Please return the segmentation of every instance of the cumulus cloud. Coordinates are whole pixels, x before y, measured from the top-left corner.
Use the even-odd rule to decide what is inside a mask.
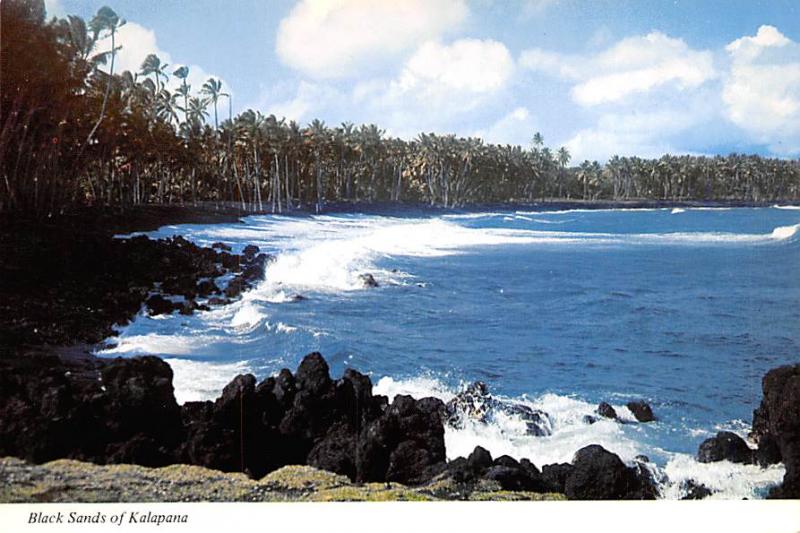
[[[755,36],[745,36],[730,43],[726,48],[731,61],[731,71],[725,81],[722,95],[728,119],[755,137],[758,141],[769,145],[773,152],[787,154],[800,152],[800,45],[785,36],[775,26],[760,26]]]
[[[277,32],[276,53],[283,63],[313,78],[336,78],[353,74],[372,61],[380,61],[412,48],[421,42],[439,37],[460,27],[470,13],[465,0],[397,0],[382,2],[363,0],[301,0],[281,22]]]
[[[479,106],[492,102],[506,89],[514,73],[514,62],[509,51],[502,43],[493,40],[461,39],[447,45],[433,41],[423,44],[407,61],[397,77],[388,81],[375,80],[358,84],[353,92],[355,104],[364,106],[385,122],[390,131],[398,135],[408,135],[426,129],[447,127],[447,123],[467,115]]]
[[[687,110],[671,107],[659,110],[654,108],[603,113],[593,126],[582,129],[565,143],[574,161],[593,160],[605,161],[612,155],[650,157],[658,157],[666,153],[684,153],[688,152],[675,142],[688,130],[698,126],[709,120],[710,112],[702,110],[703,100],[698,97]]]
[[[334,87],[326,83],[314,83],[302,81],[298,84],[295,94],[290,98],[267,104],[266,110],[268,114],[273,114],[277,117],[299,122],[306,122],[318,116],[314,113],[333,108],[347,108],[347,96]]]
[[[173,91],[182,83],[171,74],[182,64],[173,62],[171,55],[158,46],[157,38],[154,31],[137,23],[129,21],[119,29],[115,38],[116,46],[121,47],[116,54],[114,69],[115,73],[120,73],[127,70],[134,74],[140,72],[142,63],[149,54],[156,54],[162,62],[169,65],[167,71],[170,77],[167,89]],[[210,77],[220,78],[209,73],[200,66],[192,64],[189,66],[189,74],[187,81],[192,87],[192,93],[198,93],[205,82]],[[107,36],[97,42],[95,48],[97,52],[107,51],[111,49],[111,36]],[[231,89],[223,79],[223,92],[232,93]],[[110,61],[101,68],[107,72],[110,67]]]
[[[535,129],[530,112],[526,107],[520,106],[506,114],[486,128],[475,131],[472,135],[481,138],[488,143],[499,144],[511,144],[526,145],[532,136]]]
[[[655,89],[668,85],[678,90],[697,88],[717,76],[713,63],[713,54],[709,51],[693,50],[682,40],[655,31],[646,35],[626,38],[600,53],[584,55],[566,55],[535,49],[524,51],[519,60],[523,67],[575,82],[571,94],[575,102],[586,107],[619,102],[633,95],[647,93]]]

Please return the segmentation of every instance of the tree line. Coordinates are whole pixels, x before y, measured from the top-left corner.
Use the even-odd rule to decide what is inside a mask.
[[[0,123],[0,212],[29,212],[44,216],[77,206],[118,206],[223,202],[261,211],[283,212],[301,208],[323,210],[327,202],[415,202],[451,208],[476,203],[530,202],[560,199],[605,200],[726,200],[759,201],[800,199],[800,161],[737,154],[711,157],[665,155],[658,159],[614,156],[604,164],[587,161],[572,166],[567,148],[546,148],[542,135],[536,132],[528,147],[488,144],[481,139],[423,132],[410,141],[391,137],[374,124],[329,126],[317,119],[304,126],[251,109],[232,116],[232,97],[219,80],[211,78],[199,88],[188,84],[189,67],[172,68],[155,55],[148,56],[137,72],[117,72],[116,61],[120,48],[119,29],[126,23],[110,7],[102,7],[88,23],[75,15],[47,20],[43,0],[2,0]],[[179,81],[176,90],[168,90],[171,76]],[[98,50],[100,42],[109,42],[107,49]]]

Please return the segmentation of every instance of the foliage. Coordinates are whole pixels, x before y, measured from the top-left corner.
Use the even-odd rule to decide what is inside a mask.
[[[658,159],[614,156],[604,165],[589,160],[568,168],[571,157],[565,147],[552,151],[536,132],[529,147],[485,144],[481,139],[424,133],[409,141],[387,136],[378,126],[344,123],[333,128],[316,119],[306,126],[251,110],[232,116],[230,95],[219,80],[209,79],[195,94],[187,81],[189,68],[181,65],[172,72],[182,83],[173,94],[167,89],[168,67],[156,55],[147,56],[139,72],[114,72],[115,55],[125,43],[117,43],[117,29],[125,22],[106,6],[87,24],[77,16],[46,21],[43,0],[4,0],[0,6],[3,24],[0,66],[3,74],[0,111],[0,211],[31,212],[43,217],[79,205],[111,205],[168,204],[207,201],[234,203],[244,208],[281,212],[311,205],[320,211],[329,201],[416,202],[452,208],[472,203],[527,202],[552,199],[613,200],[731,200],[756,201],[800,199],[800,162],[735,154],[715,157],[666,155]],[[220,121],[218,99],[228,98],[228,118]],[[96,50],[99,39],[111,37],[111,50]],[[214,123],[207,124],[212,106]]]

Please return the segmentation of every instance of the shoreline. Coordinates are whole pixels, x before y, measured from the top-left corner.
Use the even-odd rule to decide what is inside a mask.
[[[138,212],[106,213],[83,215],[77,214],[71,219],[73,223],[66,227],[52,224],[45,224],[41,226],[42,230],[47,237],[38,243],[44,242],[46,247],[48,242],[47,238],[54,239],[48,243],[54,246],[53,250],[60,251],[69,250],[73,247],[87,244],[98,246],[111,246],[113,234],[135,231],[148,231],[166,225],[190,223],[196,223],[233,222],[238,220],[242,217],[255,214],[238,210],[221,210],[202,208],[192,208],[187,210],[170,207],[158,207],[154,209],[146,208]],[[96,347],[99,341],[87,342],[85,338],[61,344],[32,344],[8,345],[4,343],[0,355],[5,359],[4,363],[13,369],[21,370],[21,377],[35,375],[45,367],[51,366],[50,370],[54,370],[59,365],[49,357],[55,354],[67,373],[74,373],[74,376],[67,381],[90,381],[92,377],[103,373],[105,368],[114,366],[116,360],[98,358],[91,353],[91,348]],[[483,474],[473,473],[466,476],[471,482],[475,482],[476,474],[478,479],[492,468],[509,468],[515,472],[505,471],[506,480],[513,479],[525,470],[518,465],[514,466],[510,463],[506,464],[501,463],[495,465],[490,458],[490,463],[483,465]],[[22,228],[22,234],[20,238],[24,238],[37,231],[36,226],[25,228],[25,222],[19,222],[6,233],[1,234],[0,237],[6,237],[2,244],[7,244],[8,234],[15,230]],[[553,209],[563,209],[567,206],[587,208],[582,202],[574,202],[568,203],[558,202],[547,205]],[[550,481],[549,489],[558,488],[563,492],[566,479],[560,479],[563,472]],[[200,257],[208,253],[218,254],[218,252],[207,248],[193,247],[191,255]],[[623,207],[617,202],[611,204],[603,202],[594,202],[592,208],[601,209],[616,208]],[[121,459],[132,457],[129,453],[133,453],[133,458],[138,453],[135,448],[140,444],[134,445],[134,450],[128,450],[110,462],[117,462]],[[152,254],[170,253],[170,245],[157,245],[156,249],[152,250]],[[31,360],[32,365],[27,368],[20,368],[19,361],[14,361],[20,356]],[[646,205],[638,203],[633,206],[625,203],[624,208],[652,208],[657,206],[650,204]],[[188,418],[208,422],[208,414],[195,416],[199,413],[195,413]],[[58,313],[60,308],[52,307],[51,314],[56,320],[60,319]],[[249,263],[242,260],[242,256],[232,256],[237,257],[236,264],[243,263],[246,268]],[[729,205],[722,206],[718,204],[711,206],[706,203],[698,207],[732,207]],[[217,403],[225,398],[228,387],[226,387]],[[178,249],[188,246],[180,241],[176,245]],[[212,404],[212,402],[186,402],[192,404]],[[29,298],[30,294],[23,290],[22,298]],[[70,237],[82,237],[76,242],[71,241]],[[104,328],[110,327],[107,323],[111,318],[106,317]],[[337,212],[335,206],[331,206],[328,212]],[[199,405],[189,405],[190,410],[197,409]],[[169,375],[169,386],[171,395],[171,374],[170,370]],[[138,312],[137,311],[122,320],[128,320]],[[619,470],[619,475],[627,477],[623,470]],[[636,479],[641,479],[642,473],[640,469]],[[196,275],[191,281],[196,284],[198,279]],[[532,478],[528,477],[526,483],[533,483]],[[33,253],[35,257],[41,258],[42,254]],[[504,204],[507,208],[520,206]],[[670,207],[673,205],[666,206],[659,203],[657,207]],[[53,271],[53,263],[46,265]],[[240,378],[236,378],[229,386],[233,385]],[[179,410],[183,410],[186,404],[179,406]],[[6,301],[6,309],[10,309],[9,303]],[[185,423],[187,419],[185,415],[181,415]],[[47,387],[44,387],[43,393],[47,394]],[[434,209],[430,211],[440,212],[445,211]],[[261,265],[263,274],[264,257]],[[2,265],[8,269],[8,262]],[[209,407],[202,408],[208,413]],[[351,211],[356,206],[348,206]],[[380,207],[372,205],[373,210]],[[456,476],[465,474],[456,472]],[[58,289],[58,281],[54,287]],[[543,207],[538,204],[532,204],[539,207]],[[445,210],[450,213],[455,210]],[[131,360],[138,360],[142,358],[134,358]],[[127,369],[122,373],[132,371]],[[422,446],[424,451],[428,446]],[[788,470],[786,476],[791,476]],[[12,306],[15,299],[11,299]],[[196,422],[189,421],[189,425]],[[133,370],[134,374],[140,371]],[[310,214],[297,212],[297,214]],[[240,388],[241,383],[235,387]],[[742,207],[740,204],[734,207]],[[24,260],[24,248],[22,256]],[[113,324],[119,324],[116,320]],[[754,420],[754,431],[756,425]],[[120,314],[116,314],[117,319]],[[239,394],[243,394],[240,389]],[[257,249],[254,254],[258,253]]]

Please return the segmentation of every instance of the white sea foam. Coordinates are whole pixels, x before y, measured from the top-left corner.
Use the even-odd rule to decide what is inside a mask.
[[[704,484],[715,492],[713,497],[723,499],[758,498],[770,487],[780,482],[785,471],[781,465],[765,469],[754,465],[733,464],[727,461],[707,464],[699,463],[690,455],[670,452],[646,443],[642,434],[643,426],[635,423],[634,415],[623,405],[611,404],[624,424],[600,418],[591,425],[584,422],[584,416],[596,416],[595,405],[574,397],[555,394],[545,394],[535,398],[524,397],[504,400],[516,402],[548,413],[552,422],[552,434],[545,437],[527,436],[525,423],[515,416],[502,414],[494,417],[487,424],[467,421],[460,430],[447,426],[445,432],[445,444],[448,459],[468,455],[478,445],[488,449],[495,458],[504,454],[518,459],[528,458],[539,467],[547,464],[569,462],[578,449],[591,444],[598,444],[618,455],[625,463],[632,464],[637,455],[648,455],[654,462],[649,465],[659,483],[660,496],[670,499],[678,499],[685,495],[685,482],[689,480]],[[455,396],[456,391],[430,375],[404,380],[383,377],[377,383],[374,390],[376,394],[384,394],[392,398],[397,394],[408,394],[416,398],[431,396],[447,401]]]
[[[243,303],[238,309],[231,320],[231,325],[236,328],[243,328],[248,329],[257,326],[266,316],[263,311],[263,307],[257,305],[250,301],[244,301]]]
[[[227,363],[213,363],[202,361],[197,361],[175,358],[170,358],[165,360],[173,370],[174,376],[173,382],[176,399],[179,404],[189,401],[197,401],[212,400],[218,397],[223,389],[236,375],[250,373],[251,369],[245,362]]]
[[[111,340],[117,342],[115,346],[102,350],[97,354],[102,356],[121,355],[133,356],[140,355],[188,355],[198,353],[202,348],[210,343],[222,341],[221,337],[206,335],[182,335],[178,333],[170,334],[149,333],[140,335],[122,335],[118,338]]]
[[[682,208],[673,208],[671,212],[671,214],[678,214],[686,212],[686,209]]]
[[[774,229],[771,235],[772,238],[778,240],[785,240],[790,238],[797,234],[798,230],[800,230],[800,224],[797,224],[789,226],[778,227]]]
[[[775,206],[771,206],[776,209],[789,210],[800,210],[800,205],[773,205]]]

